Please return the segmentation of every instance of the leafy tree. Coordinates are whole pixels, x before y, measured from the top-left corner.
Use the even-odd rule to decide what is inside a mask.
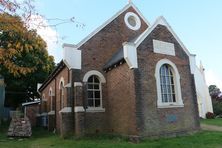
[[[215,115],[222,115],[222,99],[220,93],[221,95],[221,92],[219,88],[215,85],[210,85],[209,88],[209,92],[211,96],[212,101],[213,109]]]
[[[36,94],[36,83],[44,81],[48,75],[54,67],[54,61],[53,57],[48,55],[46,48],[46,44],[42,38],[37,34],[35,30],[28,30],[21,18],[17,16],[12,16],[6,13],[2,13],[4,14],[0,14],[0,73],[4,76],[6,84],[6,103],[14,106],[15,107],[20,103],[30,98],[34,98]]]
[[[209,92],[213,100],[214,99],[218,99],[221,92],[219,88],[215,85],[210,85],[209,88]]]

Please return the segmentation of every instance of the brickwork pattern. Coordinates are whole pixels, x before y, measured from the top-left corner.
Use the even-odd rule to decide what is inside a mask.
[[[138,134],[137,130],[136,119],[135,111],[136,113],[135,102],[135,97],[136,99],[135,92],[134,75],[133,71],[129,69],[128,65],[126,63],[124,64],[119,66],[111,71],[110,70],[107,74],[108,79],[107,80],[108,102],[108,111],[107,109],[109,120],[108,118],[110,128],[113,132],[121,134],[133,135],[137,135]]]
[[[37,103],[36,105],[26,106],[26,112],[27,116],[29,119],[32,127],[36,126],[37,124],[37,120],[36,116],[39,112],[39,106]]]
[[[196,124],[197,116],[195,101],[196,101],[195,94],[195,90],[193,87],[192,76],[190,70],[189,59],[185,52],[169,31],[164,26],[158,25],[154,30],[143,42],[138,48],[138,57],[139,69],[135,71],[136,81],[137,82],[136,86],[141,86],[136,90],[137,98],[137,122],[141,135],[145,136],[158,135],[162,135],[171,133],[186,132],[191,131],[197,128]],[[180,78],[181,86],[181,90],[184,107],[180,108],[171,108],[157,109],[157,94],[155,74],[156,63],[160,60],[166,58],[173,62],[177,66],[181,79]],[[176,56],[172,56],[160,54],[153,53],[153,45],[152,40],[154,39],[159,40],[167,42],[174,43],[175,47]],[[174,119],[174,122],[169,120]]]

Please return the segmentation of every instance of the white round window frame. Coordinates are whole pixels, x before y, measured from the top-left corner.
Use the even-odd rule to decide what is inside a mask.
[[[132,30],[139,30],[141,26],[141,21],[138,15],[132,12],[127,12],[125,15],[124,20],[127,27]],[[136,25],[134,26],[131,25],[128,20],[130,18],[128,17],[133,17],[135,19]]]

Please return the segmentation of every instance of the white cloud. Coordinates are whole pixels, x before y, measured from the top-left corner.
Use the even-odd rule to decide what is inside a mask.
[[[218,76],[217,73],[216,73],[212,70],[206,70],[205,74],[206,80],[206,82],[208,86],[211,85],[215,85],[220,88],[221,91],[222,89],[222,77]]]
[[[31,19],[28,23],[30,28],[32,29],[36,29],[38,34],[42,37],[47,44],[47,49],[50,55],[53,55],[55,59],[55,62],[59,62],[61,60],[61,56],[62,54],[60,48],[61,50],[61,46],[58,41],[59,41],[59,35],[57,31],[54,28],[50,27],[50,26],[46,19],[45,19],[41,16],[37,15],[33,15],[32,14]]]

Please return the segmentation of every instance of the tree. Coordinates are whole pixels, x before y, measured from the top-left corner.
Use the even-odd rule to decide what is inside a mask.
[[[29,30],[25,24],[19,16],[12,16],[8,14],[4,13],[0,15],[0,73],[4,76],[6,84],[6,103],[14,106],[15,107],[20,103],[30,98],[34,98],[37,93],[36,84],[45,80],[48,75],[54,67],[54,61],[53,57],[48,55],[46,48],[47,46],[43,39],[37,34],[35,30]]]
[[[221,92],[219,88],[215,85],[210,85],[209,88],[209,92],[211,96],[212,99],[218,99]]]
[[[209,88],[209,92],[211,96],[212,101],[213,109],[215,115],[220,115],[221,117],[222,113],[222,99],[220,93],[221,95],[221,92],[219,88],[215,85],[210,85]]]

